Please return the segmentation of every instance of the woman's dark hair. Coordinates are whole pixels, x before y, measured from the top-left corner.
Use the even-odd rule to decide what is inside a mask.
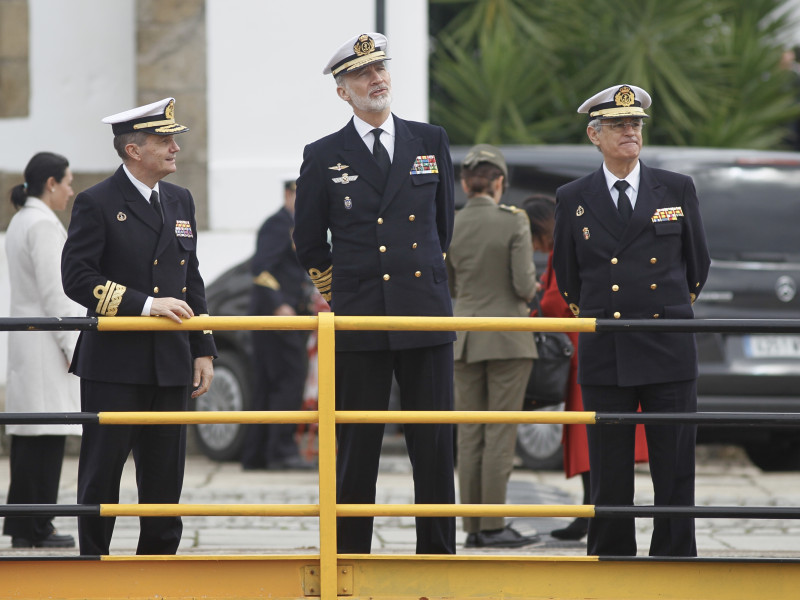
[[[531,231],[532,236],[541,238],[552,234],[555,211],[555,199],[551,196],[543,194],[535,194],[528,197],[523,201],[522,206],[529,218]]]
[[[487,162],[481,162],[473,168],[462,167],[460,175],[461,179],[466,183],[468,189],[467,196],[470,197],[489,193],[491,183],[499,177],[503,175],[503,171],[499,167]]]
[[[24,174],[25,182],[12,188],[10,198],[13,205],[18,208],[23,207],[28,196],[40,197],[44,191],[44,187],[49,177],[53,177],[57,182],[61,181],[66,173],[69,163],[65,157],[55,153],[47,152],[41,152],[34,155],[27,164]]]

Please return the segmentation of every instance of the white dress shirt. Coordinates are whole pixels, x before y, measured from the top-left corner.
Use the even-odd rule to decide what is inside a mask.
[[[391,113],[386,121],[379,127],[384,131],[380,137],[380,141],[387,151],[390,161],[393,161],[393,157],[395,142],[395,125]],[[367,123],[354,114],[354,125],[358,133],[366,145],[370,153],[372,153],[374,142],[374,135],[371,131],[376,128]]]
[[[140,192],[149,205],[150,203],[150,198],[152,191],[156,191],[160,196],[158,181],[152,189],[151,188],[134,177],[127,167],[127,166],[123,164],[123,170],[136,189]],[[141,314],[143,316],[149,316],[153,301],[153,297],[148,296],[143,307]]]
[[[624,179],[629,185],[625,192],[630,199],[632,209],[635,209],[640,183],[640,163],[638,160],[636,165],[632,171]],[[613,185],[620,179],[610,172],[604,161],[603,169],[609,191],[615,206],[618,206],[619,191]]]

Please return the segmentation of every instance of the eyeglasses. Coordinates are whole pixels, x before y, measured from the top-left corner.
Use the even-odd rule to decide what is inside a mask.
[[[629,127],[635,132],[641,131],[645,124],[642,120],[626,121],[615,121],[603,122],[601,124],[608,127],[613,131],[619,133],[624,132]]]

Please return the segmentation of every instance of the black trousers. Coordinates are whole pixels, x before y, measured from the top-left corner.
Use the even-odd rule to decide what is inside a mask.
[[[66,435],[50,435],[32,436],[12,435],[10,453],[10,480],[7,500],[7,504],[57,504],[57,499],[65,447]],[[3,534],[26,539],[34,543],[47,537],[54,531],[52,514],[32,517],[9,516],[4,519]]]
[[[301,410],[307,371],[307,353],[306,344],[308,333],[304,331],[253,331],[252,335],[255,367],[255,383],[252,410],[267,411]],[[252,468],[267,467],[271,462],[299,455],[295,439],[296,424],[247,424],[241,461],[244,466]]]
[[[655,505],[692,506],[695,500],[695,453],[697,426],[693,424],[645,425]],[[595,505],[634,505],[634,465],[635,425],[594,425],[587,427],[590,464],[591,501]],[[635,412],[640,405],[643,413],[674,412],[697,412],[696,379],[631,387],[582,385],[584,410],[600,412]],[[634,518],[596,518],[590,519],[587,551],[589,555],[622,556],[637,555]],[[653,556],[697,556],[694,518],[655,518],[649,554]]]
[[[452,343],[436,346],[392,351],[336,352],[336,401],[338,410],[387,410],[393,375],[399,384],[402,410],[453,410],[453,354]],[[412,467],[416,504],[454,503],[453,424],[405,424],[403,430]],[[337,503],[374,503],[384,424],[343,424],[338,427],[337,483]],[[417,554],[455,554],[455,517],[416,517]],[[340,517],[337,521],[337,547],[339,553],[369,553],[371,548],[373,517]]]
[[[135,463],[139,503],[179,503],[182,487],[185,463],[186,429],[185,425],[108,425],[84,424],[78,475],[78,502],[82,504],[118,503],[121,475],[128,455],[132,452]],[[131,411],[181,411],[187,409],[190,391],[188,386],[169,386],[116,384],[81,379],[81,409],[86,412]],[[136,554],[175,554],[181,538],[182,524],[180,517],[140,517],[140,534]],[[108,555],[115,522],[114,517],[78,517],[80,555]]]

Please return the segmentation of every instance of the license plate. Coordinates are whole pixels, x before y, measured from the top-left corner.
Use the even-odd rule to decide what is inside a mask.
[[[800,336],[780,335],[782,336],[758,335],[744,336],[744,352],[746,356],[754,358],[800,358]]]

